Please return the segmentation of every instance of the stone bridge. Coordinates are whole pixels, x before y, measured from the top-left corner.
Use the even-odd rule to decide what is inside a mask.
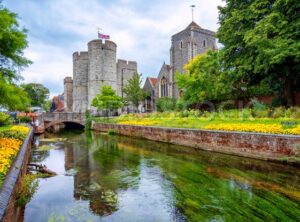
[[[68,124],[81,126],[83,129],[85,125],[85,114],[83,113],[63,112],[51,112],[53,113],[46,112],[48,113],[43,113],[37,117],[38,126],[36,128],[35,126],[36,132],[37,133],[42,133],[47,129],[51,127],[55,127],[60,125],[63,124]]]

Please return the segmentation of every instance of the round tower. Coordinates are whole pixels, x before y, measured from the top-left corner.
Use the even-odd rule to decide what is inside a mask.
[[[87,91],[88,83],[88,67],[89,61],[88,52],[77,52],[73,53],[73,112],[84,112],[87,110],[88,106],[88,89]]]
[[[110,85],[115,90],[117,90],[117,83],[116,60],[117,46],[114,42],[106,40],[104,43],[102,40],[93,40],[88,43],[89,70],[88,68],[88,109],[96,109],[90,105],[94,97],[100,92],[100,88],[104,85]]]

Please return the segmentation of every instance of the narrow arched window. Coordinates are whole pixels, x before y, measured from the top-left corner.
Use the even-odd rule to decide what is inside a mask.
[[[180,49],[184,48],[183,47],[183,43],[184,42],[180,41]]]
[[[161,97],[169,96],[168,95],[168,90],[167,79],[164,77],[162,78],[160,84],[161,82],[160,86],[161,84]]]
[[[204,40],[203,43],[203,47],[206,47],[206,40]]]

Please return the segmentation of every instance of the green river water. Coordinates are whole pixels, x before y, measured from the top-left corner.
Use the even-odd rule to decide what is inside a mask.
[[[124,222],[197,221],[300,221],[300,172],[299,168],[250,159],[197,150],[190,148],[120,136],[111,136],[99,133],[89,132],[70,132],[51,134],[45,136],[54,140],[39,141],[36,149],[49,147],[43,151],[33,151],[33,161],[44,164],[50,169],[58,173],[55,177],[39,179],[39,187],[33,198],[25,207],[24,220],[30,222],[82,221],[87,222],[107,221],[112,222]],[[66,141],[55,141],[56,138],[66,138]]]

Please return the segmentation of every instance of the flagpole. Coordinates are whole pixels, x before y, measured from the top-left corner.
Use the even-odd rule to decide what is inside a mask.
[[[191,7],[192,15],[192,21],[194,21],[194,8],[197,6],[194,5],[189,6]]]

